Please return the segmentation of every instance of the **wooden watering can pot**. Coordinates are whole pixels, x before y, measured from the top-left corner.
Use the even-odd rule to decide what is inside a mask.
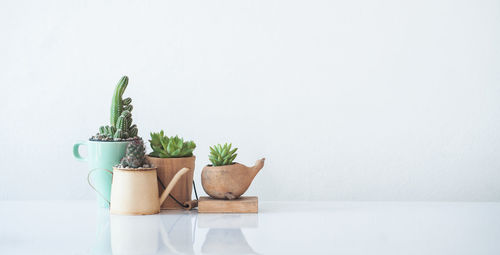
[[[129,168],[119,168],[113,167],[113,172],[102,169],[97,169],[100,170],[107,171],[113,175],[111,193],[110,210],[111,214],[134,215],[143,215],[156,214],[160,212],[160,207],[176,184],[181,177],[183,175],[191,169],[187,168],[183,168],[178,172],[174,176],[161,195],[159,196],[157,176],[157,168],[141,168],[137,169]]]

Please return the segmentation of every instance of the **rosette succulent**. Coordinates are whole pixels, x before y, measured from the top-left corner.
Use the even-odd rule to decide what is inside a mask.
[[[229,146],[226,142],[223,147],[221,144],[214,145],[213,147],[210,147],[210,151],[209,160],[211,161],[213,166],[217,166],[230,165],[232,164],[237,155],[237,153],[236,152],[238,148],[231,149],[232,145],[233,144],[229,144]]]
[[[196,147],[196,144],[192,141],[184,141],[184,139],[177,136],[173,137],[166,137],[162,129],[159,133],[151,133],[150,145],[153,151],[149,155],[153,157],[166,158],[170,158],[189,157],[193,156],[193,151]]]

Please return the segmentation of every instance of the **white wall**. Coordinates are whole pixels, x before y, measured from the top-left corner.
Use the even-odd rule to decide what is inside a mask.
[[[262,155],[269,159],[247,194],[259,195],[262,200],[433,200],[500,201],[500,1],[368,1],[229,0],[219,1],[19,1],[11,0],[0,3],[0,119],[0,199],[90,199],[95,196],[85,182],[87,165],[72,159],[71,150],[74,141],[88,138],[99,126],[108,122],[111,97],[115,84],[124,73],[131,78],[125,95],[133,97],[133,115],[143,137],[161,129],[193,140],[198,144],[196,178],[198,185],[202,166],[207,163],[208,145],[230,141],[240,148],[239,162],[251,164]]]

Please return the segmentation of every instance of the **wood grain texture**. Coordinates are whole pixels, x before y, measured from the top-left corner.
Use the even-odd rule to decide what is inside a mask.
[[[176,173],[185,167],[191,169],[181,177],[170,193],[174,197],[183,204],[191,200],[192,192],[192,187],[195,164],[195,156],[182,158],[159,158],[147,156],[148,162],[157,168],[158,177],[164,185],[168,185]],[[178,204],[169,196],[161,206],[161,209],[185,209]],[[158,183],[158,187],[160,194],[165,189]]]
[[[254,196],[248,197],[241,197],[238,199],[232,200],[228,200],[214,199],[210,197],[204,196],[199,198],[198,207],[198,212],[201,213],[258,213],[258,197]]]

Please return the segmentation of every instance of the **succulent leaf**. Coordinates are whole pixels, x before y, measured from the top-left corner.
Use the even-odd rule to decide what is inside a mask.
[[[165,150],[166,151],[168,147],[169,143],[169,141],[168,137],[161,137],[160,140],[160,142],[162,146],[163,150]]]

